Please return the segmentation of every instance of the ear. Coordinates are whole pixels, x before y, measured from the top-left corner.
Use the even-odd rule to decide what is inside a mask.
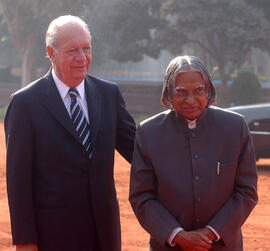
[[[55,61],[55,49],[54,48],[50,46],[46,46],[46,48],[47,54],[49,58],[52,63]]]

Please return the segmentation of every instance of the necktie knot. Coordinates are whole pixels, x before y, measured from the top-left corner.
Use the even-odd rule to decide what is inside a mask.
[[[68,92],[69,92],[70,97],[74,102],[77,98],[77,93],[78,95],[77,90],[76,88],[70,88]]]

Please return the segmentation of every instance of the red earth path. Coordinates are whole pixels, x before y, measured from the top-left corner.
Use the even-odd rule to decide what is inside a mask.
[[[243,227],[244,243],[245,251],[270,251],[270,159],[264,159],[257,162],[258,168],[259,180],[258,185],[259,203],[252,213]],[[120,210],[122,231],[122,251],[148,251],[148,234],[141,228],[136,219],[128,202],[129,175],[130,165],[116,152],[115,171],[115,176],[117,187],[117,192],[120,206]],[[4,139],[3,124],[0,122],[0,251],[8,251],[15,250],[11,243],[10,225],[8,208],[7,203],[5,176],[5,148]]]

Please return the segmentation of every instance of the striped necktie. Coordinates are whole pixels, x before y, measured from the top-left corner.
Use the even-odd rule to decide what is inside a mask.
[[[82,144],[90,159],[91,159],[92,156],[90,136],[90,127],[88,123],[80,105],[77,99],[77,92],[76,88],[70,88],[69,90],[69,94],[71,99],[70,110],[72,122],[76,130],[77,131]]]

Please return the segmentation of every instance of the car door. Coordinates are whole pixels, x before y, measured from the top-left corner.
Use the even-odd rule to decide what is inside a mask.
[[[256,157],[257,159],[262,158],[270,158],[270,118],[262,119],[256,119],[249,123],[249,126],[250,130],[253,140],[254,146],[256,153]]]

